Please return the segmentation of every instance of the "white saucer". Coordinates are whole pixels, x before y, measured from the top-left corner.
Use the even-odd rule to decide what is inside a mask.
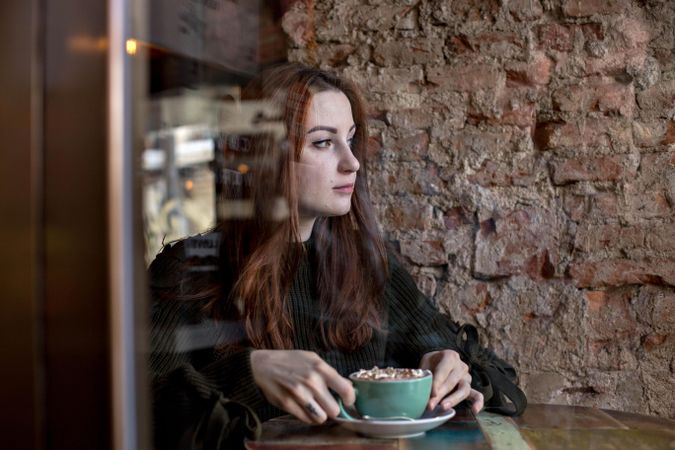
[[[419,419],[413,421],[403,420],[350,420],[339,417],[334,419],[345,428],[363,435],[371,437],[388,439],[399,438],[410,438],[424,435],[425,432],[439,426],[456,415],[455,409],[447,411],[440,411],[427,412]]]

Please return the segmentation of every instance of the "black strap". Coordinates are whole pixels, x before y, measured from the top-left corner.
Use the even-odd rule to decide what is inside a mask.
[[[472,386],[483,394],[486,402],[484,410],[510,416],[518,416],[523,413],[527,405],[527,398],[517,385],[517,375],[515,369],[508,363],[498,358],[491,350],[481,347],[477,330],[473,325],[465,324],[458,328],[456,344],[465,363],[469,365],[472,378]],[[509,407],[507,400],[513,405]]]

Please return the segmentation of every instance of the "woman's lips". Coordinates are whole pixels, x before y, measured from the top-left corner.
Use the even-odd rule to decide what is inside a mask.
[[[332,189],[334,190],[341,193],[352,193],[354,188],[354,184],[345,184],[347,185],[343,185],[335,187]]]

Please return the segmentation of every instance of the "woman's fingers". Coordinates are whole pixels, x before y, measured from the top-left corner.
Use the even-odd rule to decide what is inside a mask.
[[[319,358],[315,365],[314,370],[306,380],[305,385],[310,391],[315,401],[323,410],[328,417],[334,418],[339,415],[339,408],[336,400],[329,390],[329,388],[336,392],[347,406],[354,403],[355,399],[355,393],[351,382],[342,376],[331,366]]]
[[[448,393],[453,391],[461,379],[468,376],[468,366],[462,362],[457,352],[449,350],[426,353],[421,360],[420,368],[432,370],[434,378],[428,407],[430,410],[434,409],[437,405]]]
[[[460,366],[459,366],[452,370],[446,379],[439,383],[439,387],[436,390],[435,394],[430,399],[429,407],[431,409],[435,408],[438,403],[451,392],[453,392],[462,380],[468,381],[470,385],[471,378],[466,369]]]
[[[443,399],[440,403],[442,409],[448,410],[462,401],[467,398],[471,394],[471,390],[470,383],[465,379],[461,379],[456,388],[452,393]]]
[[[327,417],[325,411],[317,404],[312,396],[308,392],[304,395],[299,395],[295,392],[289,391],[284,395],[277,406],[304,422],[309,424],[318,423],[316,424],[323,423]]]
[[[434,368],[433,371],[434,378],[431,393],[432,397],[443,397],[439,394],[443,391],[444,386],[454,371],[455,375],[458,371],[456,370],[459,363],[461,363],[459,357],[454,358],[452,354],[444,353]]]
[[[319,372],[323,375],[323,379],[326,387],[331,389],[338,394],[344,403],[346,405],[351,406],[355,401],[355,392],[352,383],[347,379],[343,377],[331,366],[324,362],[324,364],[319,368]],[[337,404],[330,393],[326,390],[325,392],[328,394],[337,408]],[[339,410],[336,415],[339,413]]]
[[[460,370],[456,370],[451,373],[448,378],[444,384],[442,389],[440,389],[438,395],[436,399],[436,404],[440,403],[444,399],[451,393],[457,390],[462,382],[467,382],[470,386],[470,378],[467,374]]]
[[[302,409],[302,412],[298,418],[309,423],[323,423],[328,417],[333,418],[339,416],[339,408],[336,400],[327,388],[330,386],[340,395],[349,398],[351,394],[352,402],[354,397],[353,387],[350,382],[343,378],[327,364],[323,363],[326,367],[317,368],[317,371],[309,375],[302,384],[297,385],[289,391],[294,401],[287,404],[295,410]]]
[[[337,417],[339,410],[337,403],[328,390],[324,381],[318,373],[313,373],[303,384],[297,384],[291,388],[287,389],[288,393],[282,402],[285,402],[281,408],[284,409],[307,423],[322,423],[329,417]],[[293,412],[288,408],[292,408]]]
[[[339,414],[339,408],[336,400],[329,391],[327,386],[337,386],[338,389],[345,391],[339,380],[332,377],[327,379],[317,373],[316,375],[307,381],[307,386],[314,401],[325,413],[327,417],[336,418]],[[313,408],[307,404],[305,404],[306,409],[311,413]],[[341,378],[337,372],[334,374],[339,378]],[[348,383],[350,388],[352,384]],[[313,405],[313,403],[308,404]]]
[[[474,414],[478,414],[482,409],[484,405],[484,397],[482,393],[473,389],[471,389],[468,399],[471,401],[471,409]]]
[[[267,399],[274,405],[308,423],[322,423],[329,417],[336,417],[339,413],[338,405],[329,388],[338,393],[347,405],[353,404],[355,398],[354,391],[350,381],[344,378],[333,368],[319,357],[316,353],[296,350],[256,350],[251,353],[251,368],[255,381]]]

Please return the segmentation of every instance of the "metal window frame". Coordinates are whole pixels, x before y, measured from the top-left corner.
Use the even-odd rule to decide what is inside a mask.
[[[146,300],[140,198],[140,184],[137,165],[143,115],[138,113],[144,104],[145,70],[146,58],[141,44],[134,55],[127,54],[126,40],[145,35],[145,2],[138,0],[111,0],[108,4],[108,39],[108,199],[110,307],[112,438],[112,448],[116,450],[129,450],[151,448],[148,386],[145,375],[147,356],[146,316],[145,312]]]

